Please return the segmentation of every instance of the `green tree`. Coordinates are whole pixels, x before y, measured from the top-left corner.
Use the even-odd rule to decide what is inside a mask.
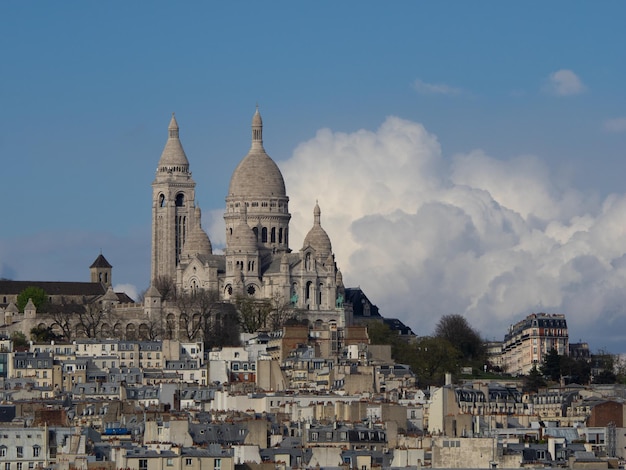
[[[596,371],[593,377],[593,383],[598,384],[612,384],[617,382],[618,378],[615,372],[618,361],[616,356],[604,349],[601,349],[591,356],[592,369]]]
[[[409,350],[408,363],[418,378],[418,382],[421,386],[440,385],[444,384],[445,373],[457,373],[459,369],[459,361],[461,358],[461,353],[450,342],[443,338],[437,337],[423,337],[413,344]]]
[[[28,286],[22,291],[18,294],[17,301],[17,307],[20,312],[23,312],[26,305],[30,298],[38,311],[45,307],[48,301],[48,296],[44,290],[38,287],[34,286]]]
[[[545,380],[541,372],[537,368],[534,364],[528,375],[525,376],[523,382],[523,390],[526,392],[538,392],[539,389],[546,386]]]
[[[583,358],[576,359],[569,356],[560,356],[560,370],[567,384],[575,383],[583,385],[589,384],[591,368],[589,362]]]
[[[435,336],[439,338],[444,339],[456,347],[461,354],[462,358],[465,363],[478,362],[482,363],[485,359],[485,353],[484,342],[480,335],[468,322],[462,315],[455,314],[445,315],[439,320],[435,330]]]
[[[13,343],[14,350],[23,350],[28,349],[29,344],[28,340],[23,332],[19,331],[14,331],[11,335],[11,339]]]
[[[548,378],[553,381],[560,381],[561,375],[561,358],[556,350],[557,349],[552,348],[544,357],[541,367],[540,371],[543,376]]]
[[[30,332],[31,337],[33,341],[40,342],[46,342],[55,341],[61,339],[58,335],[54,333],[52,326],[46,326],[40,325],[42,326],[37,326],[32,328]]]
[[[397,362],[411,365],[411,359],[415,354],[415,348],[412,348],[408,343],[398,336],[396,332],[392,331],[388,325],[381,321],[371,321],[367,323],[368,335],[371,344],[380,345],[391,345],[391,351],[392,359]]]
[[[593,377],[593,384],[613,384],[617,383],[617,378],[616,374],[612,371],[607,369],[603,369],[603,370]]]
[[[381,321],[370,321],[365,325],[367,326],[368,336],[371,344],[379,345],[383,344],[388,345],[393,345],[397,344],[400,340],[397,334],[390,329],[388,325]]]

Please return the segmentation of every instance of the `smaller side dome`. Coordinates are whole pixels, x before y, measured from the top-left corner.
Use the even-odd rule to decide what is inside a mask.
[[[316,203],[314,210],[314,224],[313,226],[304,239],[303,249],[309,246],[316,250],[320,256],[324,259],[331,255],[332,251],[332,247],[330,239],[327,233],[321,226],[321,211],[319,205]]]
[[[242,220],[238,223],[233,232],[229,246],[236,250],[240,250],[246,252],[257,251],[257,240],[253,231],[246,222]]]
[[[255,234],[248,224],[247,221],[247,208],[245,204],[240,208],[240,218],[238,223],[234,229],[230,239],[229,246],[238,251],[251,252],[257,251],[257,238]]]
[[[208,236],[201,226],[201,211],[199,207],[195,207],[195,219],[197,222],[190,234],[183,247],[183,255],[193,256],[199,254],[212,254],[212,245]]]
[[[208,236],[204,230],[198,225],[193,231],[188,239],[185,243],[183,249],[183,254],[189,255],[204,254],[212,254],[212,245]]]

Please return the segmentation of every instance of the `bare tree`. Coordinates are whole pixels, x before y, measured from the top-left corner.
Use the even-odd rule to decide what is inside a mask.
[[[298,310],[294,308],[290,301],[284,297],[281,293],[275,292],[273,296],[270,300],[271,306],[271,312],[269,313],[268,324],[272,330],[278,330],[291,321],[295,320],[297,317]]]
[[[197,326],[202,335],[204,341],[210,337],[215,325],[217,313],[219,311],[220,301],[218,292],[214,290],[199,290],[194,294],[195,302],[194,315],[198,324]]]
[[[105,319],[109,314],[109,309],[98,302],[94,302],[84,306],[84,309],[78,312],[77,323],[80,331],[88,338],[96,338],[100,337],[102,325]]]
[[[165,276],[159,276],[155,279],[153,283],[154,287],[158,290],[161,295],[161,301],[171,301],[177,299],[176,285],[174,280],[171,277],[163,275]]]
[[[146,326],[144,327],[146,328],[140,329],[139,333],[141,338],[150,341],[154,341],[163,338],[164,332],[165,332],[160,319],[155,319],[153,318],[141,324]]]
[[[267,300],[257,300],[250,297],[241,296],[236,298],[235,303],[240,316],[241,325],[244,332],[249,333],[253,333],[267,326],[268,317],[272,311],[272,303]]]
[[[196,339],[200,336],[206,338],[210,335],[220,303],[219,295],[217,291],[200,289],[191,293],[184,293],[179,295],[175,301],[180,311],[179,329],[186,339],[192,340]]]
[[[73,303],[65,303],[61,304],[50,304],[48,307],[48,314],[52,320],[51,325],[67,342],[72,341],[75,336],[75,331],[76,319],[85,308],[84,306]]]
[[[180,316],[179,317],[179,333],[181,337],[180,339],[186,340],[190,340],[194,339],[199,330],[199,326],[197,320],[194,324],[194,304],[195,300],[193,295],[189,293],[183,293],[176,296],[175,303],[178,308]]]

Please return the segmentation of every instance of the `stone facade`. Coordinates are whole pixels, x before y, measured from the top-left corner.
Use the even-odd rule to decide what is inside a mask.
[[[289,201],[281,171],[264,149],[262,132],[263,126],[258,108],[252,119],[252,140],[250,150],[234,170],[229,186],[224,216],[226,231],[226,245],[223,254],[215,254],[209,237],[201,226],[201,211],[195,200],[195,183],[189,169],[189,162],[180,141],[178,123],[173,115],[168,129],[169,136],[159,162],[153,184],[152,225],[152,284],[157,285],[162,278],[174,280],[178,292],[192,292],[202,289],[217,292],[222,301],[231,301],[242,296],[257,299],[279,299],[302,312],[310,322],[333,323],[342,328],[346,325],[343,302],[345,292],[340,271],[336,265],[330,238],[321,225],[321,209],[316,203],[313,213],[313,225],[299,251],[293,253],[289,246]]]

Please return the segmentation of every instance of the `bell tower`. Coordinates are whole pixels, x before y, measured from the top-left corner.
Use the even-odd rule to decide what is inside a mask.
[[[189,170],[189,163],[179,138],[179,126],[173,113],[168,129],[168,138],[158,164],[155,180],[152,184],[153,191],[152,198],[152,242],[151,265],[151,284],[159,277],[168,277],[176,281],[176,269],[179,263],[184,244],[190,233],[191,228],[195,227],[195,183]]]

